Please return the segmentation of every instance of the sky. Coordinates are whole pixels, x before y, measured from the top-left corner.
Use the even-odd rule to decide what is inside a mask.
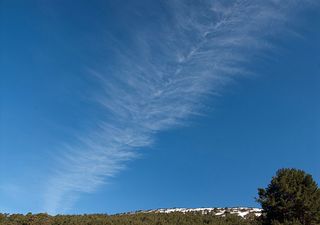
[[[38,0],[0,0],[0,212],[15,213],[40,212],[57,213],[115,213],[145,209],[180,207],[206,207],[259,206],[255,201],[258,187],[265,187],[278,169],[286,167],[304,169],[320,184],[320,4],[314,0],[303,1],[205,0],[126,1],[96,0],[92,1]]]

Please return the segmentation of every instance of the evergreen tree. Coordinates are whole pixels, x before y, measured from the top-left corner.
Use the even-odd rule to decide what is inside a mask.
[[[261,220],[266,224],[291,224],[314,225],[320,225],[320,190],[311,175],[305,173],[304,171],[295,169],[280,169],[272,179],[271,182],[266,189],[258,189],[259,197],[257,200],[262,206],[264,213]]]

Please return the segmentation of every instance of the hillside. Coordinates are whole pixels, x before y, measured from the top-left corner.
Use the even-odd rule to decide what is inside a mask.
[[[148,210],[138,211],[136,212],[147,213],[171,213],[176,212],[187,213],[191,213],[212,214],[216,216],[224,216],[227,214],[231,214],[245,218],[247,215],[252,214],[258,217],[259,216],[261,215],[262,209],[258,208],[246,207],[232,207],[226,208],[228,207],[224,208],[164,208],[152,210]]]
[[[140,211],[126,213],[113,215],[102,214],[78,215],[60,215],[52,216],[44,213],[40,214],[33,214],[29,213],[25,215],[19,214],[0,214],[0,225],[256,225],[257,223],[256,218],[261,214],[261,210],[256,208],[236,207],[238,208],[180,208],[160,209]]]

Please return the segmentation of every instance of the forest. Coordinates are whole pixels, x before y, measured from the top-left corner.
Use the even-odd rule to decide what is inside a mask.
[[[174,213],[141,213],[133,214],[111,215],[110,216],[102,214],[84,215],[63,215],[51,216],[47,214],[29,214],[25,215],[17,214],[8,215],[4,214],[0,214],[0,224],[9,225],[60,225],[64,224],[71,225],[143,225],[171,225],[175,224],[188,225],[200,225],[204,224],[211,225],[254,225],[258,223],[253,217],[250,219],[246,219],[233,215],[228,215],[224,217],[219,216],[215,216],[211,214],[191,213],[182,213],[176,212]]]

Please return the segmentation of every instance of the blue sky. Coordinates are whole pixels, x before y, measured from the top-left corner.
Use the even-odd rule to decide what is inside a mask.
[[[112,213],[164,207],[199,207],[258,206],[254,199],[257,194],[257,188],[266,186],[277,169],[284,167],[300,168],[312,174],[319,184],[320,178],[320,103],[320,7],[316,1],[259,1],[89,1],[22,1],[0,0],[0,7],[0,192],[0,211],[4,212],[95,213]]]

